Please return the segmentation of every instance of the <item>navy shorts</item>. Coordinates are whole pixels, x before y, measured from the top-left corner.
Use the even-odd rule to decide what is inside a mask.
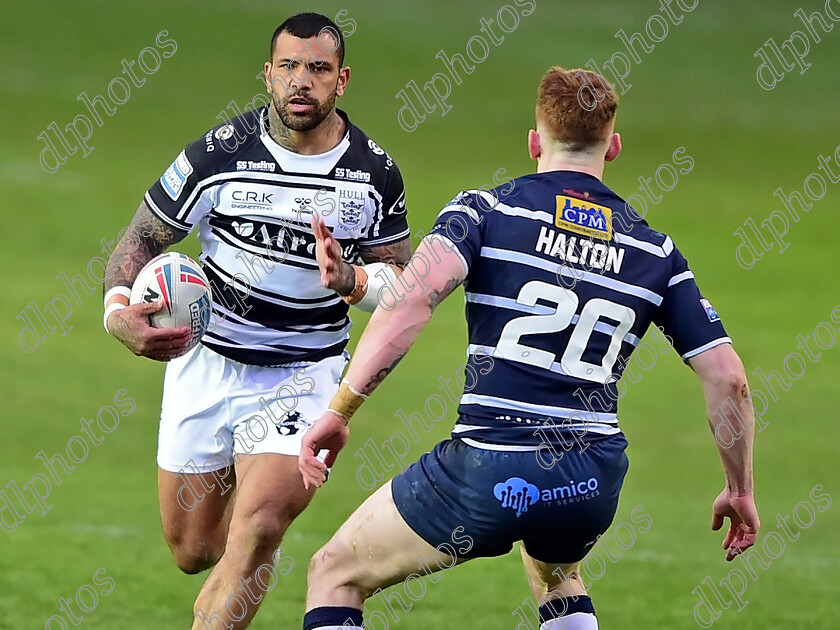
[[[627,442],[622,433],[593,441],[581,454],[577,449],[567,452],[548,470],[539,465],[535,452],[497,451],[474,448],[457,439],[443,440],[392,481],[392,493],[396,506],[406,523],[430,545],[437,547],[464,558],[491,557],[507,554],[516,541],[521,541],[530,556],[542,562],[567,564],[581,560],[610,525],[617,509],[619,493],[629,464],[625,452]],[[462,542],[468,536],[472,544]],[[461,546],[452,544],[453,540],[461,542]]]

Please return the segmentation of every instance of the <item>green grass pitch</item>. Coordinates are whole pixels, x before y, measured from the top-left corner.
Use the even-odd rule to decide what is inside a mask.
[[[272,30],[284,17],[311,5],[258,0],[119,3],[89,0],[71,3],[51,1],[8,4],[0,24],[0,126],[0,195],[4,228],[0,371],[0,484],[24,483],[43,468],[35,454],[62,452],[68,440],[122,388],[137,406],[59,485],[53,482],[47,515],[32,513],[12,532],[0,531],[0,629],[41,628],[80,587],[91,584],[101,568],[114,586],[81,621],[86,629],[188,628],[193,599],[205,577],[180,575],[160,534],[155,477],[156,429],[163,365],[133,357],[102,330],[100,291],[74,302],[67,336],[55,331],[31,354],[20,349],[20,314],[32,300],[42,306],[64,289],[57,274],[85,274],[88,261],[128,222],[143,193],[185,144],[205,133],[232,99],[242,108],[262,88],[257,81]],[[837,71],[840,28],[811,39],[806,72],[793,69],[770,91],[756,84],[757,50],[771,37],[780,43],[804,27],[795,10],[824,11],[822,2],[715,3],[702,0],[640,61],[632,63],[618,118],[625,151],[606,171],[606,182],[623,195],[632,193],[682,146],[695,167],[647,211],[651,224],[672,235],[693,266],[702,287],[721,315],[748,369],[781,370],[785,357],[822,321],[838,332],[830,313],[840,302],[833,252],[840,187],[829,182],[824,197],[790,226],[786,251],[770,251],[749,271],[736,264],[734,231],[752,216],[758,225],[781,206],[773,190],[802,191],[804,179],[840,144]],[[498,168],[514,176],[531,171],[525,143],[539,77],[550,65],[600,64],[625,47],[615,34],[641,32],[650,16],[663,13],[655,1],[586,3],[537,0],[533,15],[511,2],[328,2],[311,7],[332,17],[344,8],[357,27],[346,43],[352,73],[348,94],[338,102],[399,164],[407,183],[410,225],[427,233],[438,210],[461,189],[491,184]],[[734,566],[723,561],[721,534],[710,532],[711,504],[723,480],[696,378],[675,354],[661,357],[622,400],[621,417],[631,464],[616,522],[626,521],[640,504],[653,522],[590,589],[603,628],[694,628],[695,589],[706,576],[717,585]],[[790,527],[800,536],[747,583],[742,611],[732,604],[713,625],[718,629],[840,628],[836,598],[840,561],[836,406],[840,347],[825,350],[769,407],[756,446],[756,486],[764,536],[820,483],[835,503],[807,528]],[[295,567],[278,581],[252,627],[298,628],[302,617],[306,567],[312,554],[368,494],[355,481],[356,451],[370,438],[379,444],[400,426],[394,411],[414,412],[464,360],[466,339],[461,291],[440,308],[414,349],[358,416],[349,445],[325,487],[282,542]],[[391,628],[516,628],[514,611],[529,594],[518,554],[448,570]],[[73,155],[52,175],[41,170],[37,137],[54,121],[62,128],[86,110],[76,96],[104,94],[111,80],[165,29],[178,49],[93,131],[89,156]],[[412,79],[421,86],[444,69],[437,51],[463,54],[470,38],[481,33],[480,18],[494,19],[504,3],[519,15],[518,26],[452,89],[446,116],[437,109],[411,134],[398,126],[396,94]],[[455,414],[451,405],[447,418],[412,446],[413,459],[447,435]],[[354,343],[365,322],[355,311]],[[192,238],[177,249],[196,255]]]

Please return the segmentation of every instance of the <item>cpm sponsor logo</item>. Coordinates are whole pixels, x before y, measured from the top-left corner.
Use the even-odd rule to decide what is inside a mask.
[[[493,493],[496,499],[500,501],[502,508],[512,508],[516,513],[517,518],[528,511],[529,507],[541,501],[545,502],[556,501],[566,503],[570,501],[583,501],[597,496],[599,484],[597,478],[591,477],[584,481],[571,480],[565,485],[540,490],[537,486],[519,477],[511,477],[505,481],[498,483],[494,486]]]
[[[555,226],[601,240],[612,240],[612,212],[610,208],[559,194],[556,198],[556,205]]]

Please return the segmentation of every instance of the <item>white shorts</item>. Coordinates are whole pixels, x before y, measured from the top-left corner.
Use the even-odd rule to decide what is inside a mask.
[[[199,343],[192,351],[168,363],[164,381],[157,461],[159,467],[170,472],[211,472],[230,467],[239,454],[276,453],[297,456],[300,451],[302,436],[326,410],[339,385],[340,379],[349,357],[347,353],[315,362],[295,364],[279,367],[266,367],[242,364],[224,357]]]

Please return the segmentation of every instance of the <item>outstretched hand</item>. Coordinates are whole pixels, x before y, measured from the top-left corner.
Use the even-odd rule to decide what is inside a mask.
[[[340,415],[328,410],[304,435],[299,458],[299,469],[302,475],[305,488],[312,486],[317,488],[322,486],[327,477],[327,471],[335,462],[339,452],[343,449],[349,439],[349,429],[346,421]],[[323,462],[317,456],[323,450],[328,450]]]
[[[725,517],[730,519],[730,525],[722,546],[727,551],[726,560],[731,561],[738,555],[755,544],[760,526],[760,522],[753,495],[735,495],[725,488],[718,496],[713,505],[713,511],[712,530],[717,531],[723,526]]]
[[[322,286],[337,292],[341,295],[346,295],[353,291],[355,283],[354,273],[351,265],[343,260],[341,246],[318,213],[313,213],[311,223],[316,241],[315,253],[319,267]]]

